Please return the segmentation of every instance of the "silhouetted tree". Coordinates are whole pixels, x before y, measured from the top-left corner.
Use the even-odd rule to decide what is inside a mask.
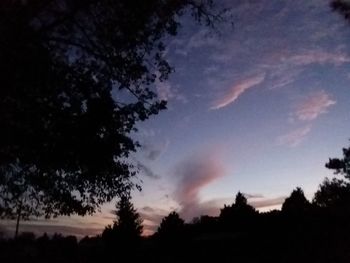
[[[293,190],[289,197],[287,197],[282,205],[282,212],[288,215],[289,216],[302,216],[306,214],[311,208],[311,204],[310,203],[306,198],[303,191],[300,187],[297,187],[297,188]]]
[[[257,212],[254,207],[253,207],[247,203],[247,198],[240,192],[238,192],[236,196],[235,201],[233,204],[228,206],[226,204],[220,211],[220,215],[219,217],[221,222],[227,227],[233,227],[233,228],[241,226],[243,224],[249,224],[253,218],[257,213]]]
[[[178,18],[186,11],[190,11],[195,20],[211,25],[222,17],[212,13],[213,0],[196,1],[188,0],[168,1],[120,0],[116,1],[100,0],[44,0],[40,1],[2,0],[0,6],[0,107],[0,217],[25,217],[29,214],[62,215],[93,213],[98,206],[133,187],[131,178],[137,172],[127,158],[140,145],[129,136],[138,121],[143,121],[165,108],[165,102],[158,99],[152,85],[158,79],[163,82],[172,70],[163,55],[165,48],[163,38],[168,35],[175,36],[180,24]]]
[[[339,174],[344,176],[344,179],[340,179],[334,178],[330,181],[327,177],[320,185],[317,191],[314,196],[313,203],[322,208],[332,208],[334,212],[334,210],[344,210],[349,211],[350,193],[350,147],[346,148],[343,148],[343,158],[330,158],[328,162],[324,165],[329,169],[332,169],[336,175]],[[334,1],[337,2],[343,2],[341,1]]]
[[[179,238],[183,235],[184,227],[185,226],[184,221],[179,215],[177,212],[173,211],[167,216],[163,218],[157,231],[158,236],[163,239],[171,240],[175,240]]]
[[[343,209],[348,207],[350,203],[350,187],[349,183],[343,180],[338,179],[334,178],[330,181],[327,177],[320,186],[314,196],[313,202],[318,206],[322,208],[334,208],[338,209],[341,208]]]
[[[334,0],[332,1],[331,2],[331,7],[335,10],[342,14],[345,18],[345,19],[350,20],[350,3],[348,1],[344,0]]]
[[[343,148],[343,158],[330,158],[328,162],[327,162],[325,166],[329,169],[330,169],[334,170],[336,174],[340,174],[344,176],[347,180],[350,180],[350,147],[348,148]]]
[[[112,226],[107,226],[103,232],[102,237],[109,245],[117,242],[120,243],[126,243],[135,242],[139,240],[143,230],[142,220],[131,202],[129,196],[122,196],[118,203],[116,205],[116,214],[117,218],[114,222]]]

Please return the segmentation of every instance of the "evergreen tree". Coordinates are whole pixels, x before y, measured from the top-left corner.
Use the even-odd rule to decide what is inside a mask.
[[[105,240],[109,243],[119,242],[124,243],[135,242],[140,239],[143,229],[142,220],[130,200],[130,196],[123,195],[120,199],[116,205],[116,209],[115,213],[117,217],[112,226],[107,226],[104,231],[102,235]]]

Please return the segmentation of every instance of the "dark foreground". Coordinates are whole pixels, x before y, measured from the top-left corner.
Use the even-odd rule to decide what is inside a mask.
[[[53,237],[45,236],[35,239],[29,234],[22,236],[15,241],[11,240],[1,242],[0,253],[0,262],[31,262],[35,263],[46,262],[138,262],[280,262],[327,262],[331,263],[342,262],[350,262],[350,222],[349,217],[343,217],[331,216],[331,217],[295,219],[286,221],[280,218],[266,218],[265,222],[260,218],[259,223],[251,222],[249,229],[246,224],[232,228],[225,229],[205,227],[206,231],[197,226],[187,229],[186,234],[169,237],[162,237],[156,236],[132,242],[127,241],[114,243],[108,242],[101,237],[84,238],[78,242],[75,237],[64,237],[57,235]]]

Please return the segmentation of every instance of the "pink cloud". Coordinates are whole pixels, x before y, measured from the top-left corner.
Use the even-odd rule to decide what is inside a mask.
[[[241,81],[237,84],[232,87],[224,96],[216,101],[210,109],[212,110],[216,110],[227,106],[237,100],[240,95],[241,95],[247,90],[263,82],[265,78],[265,74],[259,74],[254,76],[247,79],[245,79]]]
[[[295,147],[299,145],[305,138],[311,130],[311,125],[309,125],[307,126],[293,130],[290,132],[277,138],[277,143],[280,145],[287,145],[291,147]]]
[[[224,168],[216,153],[210,153],[205,155],[195,156],[181,163],[176,173],[179,177],[179,181],[175,193],[175,198],[182,208],[180,212],[183,217],[188,220],[194,216],[198,216],[203,207],[209,207],[208,209],[203,209],[212,211],[211,207],[201,204],[199,196],[200,190],[224,176]]]
[[[315,119],[321,114],[326,113],[329,107],[337,103],[336,102],[336,101],[330,98],[330,96],[323,90],[314,93],[310,95],[301,102],[297,107],[297,109],[295,113],[296,118],[303,121],[310,121]]]

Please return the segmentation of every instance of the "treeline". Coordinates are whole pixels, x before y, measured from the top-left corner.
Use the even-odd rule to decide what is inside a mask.
[[[2,240],[0,248],[0,262],[98,262],[102,261],[117,262],[125,260],[151,262],[188,262],[209,261],[230,262],[234,261],[251,262],[349,262],[350,254],[350,148],[343,150],[343,159],[331,159],[325,166],[336,171],[342,178],[325,179],[320,185],[311,202],[306,198],[302,189],[298,187],[285,200],[281,209],[261,213],[248,203],[246,196],[238,191],[234,203],[224,206],[217,217],[203,215],[193,219],[190,223],[186,223],[175,210],[163,218],[156,232],[151,237],[142,237],[142,219],[134,207],[128,195],[121,198],[116,205],[116,218],[112,225],[106,227],[101,234],[93,237],[85,237],[78,242],[76,237],[56,235],[50,237],[45,234],[38,238],[29,233],[24,233],[14,240]]]

